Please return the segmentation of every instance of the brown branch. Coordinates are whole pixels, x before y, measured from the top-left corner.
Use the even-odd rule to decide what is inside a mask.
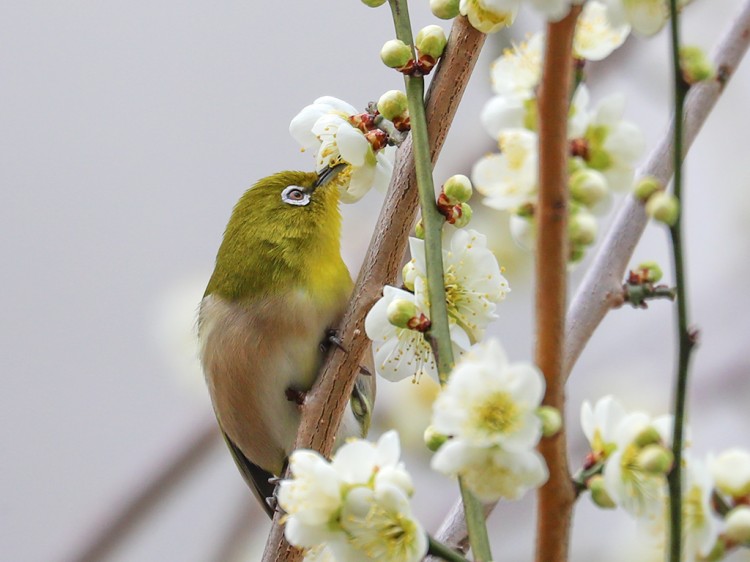
[[[545,405],[557,408],[564,417],[565,401],[563,367],[563,355],[568,253],[567,248],[567,224],[568,202],[567,173],[568,162],[567,119],[572,81],[572,46],[575,27],[580,8],[574,8],[562,21],[548,24],[542,78],[538,94],[539,122],[539,194],[537,210],[536,283],[536,341],[535,362],[546,378]],[[543,439],[538,446],[549,468],[549,480],[538,490],[536,562],[562,562],[567,560],[570,528],[575,495],[567,463],[565,427],[553,437]]]
[[[317,383],[308,394],[302,413],[302,421],[294,448],[310,448],[330,456],[335,435],[352,389],[362,355],[369,344],[364,332],[364,317],[380,295],[382,286],[394,282],[406,245],[408,234],[416,217],[417,193],[414,162],[410,136],[400,147],[392,180],[350,302],[338,332],[348,352],[335,349],[329,355]],[[465,17],[457,17],[454,22],[446,49],[428,91],[426,106],[432,161],[436,161],[485,38],[484,34],[472,29]],[[263,562],[300,560],[301,553],[284,541],[281,517],[277,512],[263,557]]]

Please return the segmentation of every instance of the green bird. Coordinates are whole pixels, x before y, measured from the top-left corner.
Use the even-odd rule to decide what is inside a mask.
[[[282,473],[292,448],[300,421],[300,404],[317,377],[332,329],[339,323],[354,285],[340,254],[341,220],[338,185],[331,180],[341,169],[339,165],[320,174],[286,171],[264,178],[247,190],[233,209],[216,260],[215,268],[200,305],[198,327],[201,360],[217,420],[237,466],[269,515],[273,513],[268,500],[275,490],[269,479]],[[368,431],[375,390],[375,377],[365,368],[358,376],[345,417],[337,435],[337,443],[350,436],[364,437]]]

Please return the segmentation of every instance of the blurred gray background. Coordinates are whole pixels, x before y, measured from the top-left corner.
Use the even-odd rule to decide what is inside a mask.
[[[334,95],[360,107],[403,82],[379,63],[379,48],[394,33],[387,7],[371,10],[354,0],[258,2],[4,0],[0,5],[0,177],[5,204],[0,207],[3,307],[0,335],[3,373],[0,395],[0,559],[11,561],[72,561],[155,474],[214,422],[193,354],[190,327],[233,203],[256,179],[282,169],[313,167],[310,154],[301,154],[286,130],[291,116],[320,95]],[[694,361],[690,414],[695,454],[749,445],[750,236],[749,100],[750,64],[739,69],[687,162],[687,259],[693,320],[702,329],[701,344]],[[219,442],[215,444],[105,559],[123,562],[257,560],[268,525]],[[579,465],[586,451],[577,421],[581,401],[615,392],[628,406],[659,414],[669,410],[674,335],[670,305],[657,301],[647,311],[617,310],[608,316],[577,365],[570,383],[571,464]],[[619,90],[628,94],[628,118],[640,124],[651,147],[663,133],[670,96],[666,34],[647,40],[632,39],[606,63],[590,66],[593,100]],[[425,470],[427,458],[419,444],[431,388],[407,383],[398,386],[381,381],[377,430],[394,425],[401,428],[409,466],[416,473],[416,509],[428,529],[434,529],[457,492],[451,480]],[[474,160],[495,146],[480,128],[479,111],[490,95],[488,68],[510,37],[521,38],[541,25],[535,14],[523,13],[509,35],[488,40],[435,174],[437,183],[454,173],[469,173]],[[473,226],[490,235],[513,288],[492,331],[502,339],[513,361],[530,359],[532,346],[531,258],[508,246],[504,216],[480,211]],[[647,560],[635,549],[634,524],[619,513],[596,511],[585,497],[578,506],[572,557],[574,561]],[[533,497],[499,508],[490,522],[497,560],[532,560]],[[685,13],[684,40],[710,49],[740,0],[697,0]],[[362,203],[344,208],[344,253],[353,273],[358,268],[383,196],[372,192]],[[669,270],[666,230],[651,225],[633,260],[657,259]],[[411,3],[414,28],[435,22],[422,0]],[[573,288],[590,260],[572,273]]]

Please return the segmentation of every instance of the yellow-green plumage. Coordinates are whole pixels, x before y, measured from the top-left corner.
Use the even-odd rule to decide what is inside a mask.
[[[288,398],[287,389],[304,392],[312,386],[323,356],[320,347],[328,330],[339,322],[352,288],[351,278],[340,254],[341,217],[338,208],[338,189],[332,185],[317,186],[318,177],[315,173],[283,172],[259,181],[243,195],[232,212],[199,313],[199,329],[202,363],[217,418],[240,468],[259,496],[268,495],[267,473],[279,474],[292,447],[299,422],[299,405]],[[374,377],[360,377],[352,398],[355,414],[342,427],[343,433],[363,435],[369,422],[369,410],[374,394]],[[291,204],[281,198],[288,186],[297,186],[308,199],[307,204]]]

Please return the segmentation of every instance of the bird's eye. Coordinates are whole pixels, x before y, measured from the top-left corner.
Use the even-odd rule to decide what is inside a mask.
[[[310,195],[301,188],[293,185],[285,188],[281,195],[282,201],[290,205],[303,206],[307,205],[310,200]]]

